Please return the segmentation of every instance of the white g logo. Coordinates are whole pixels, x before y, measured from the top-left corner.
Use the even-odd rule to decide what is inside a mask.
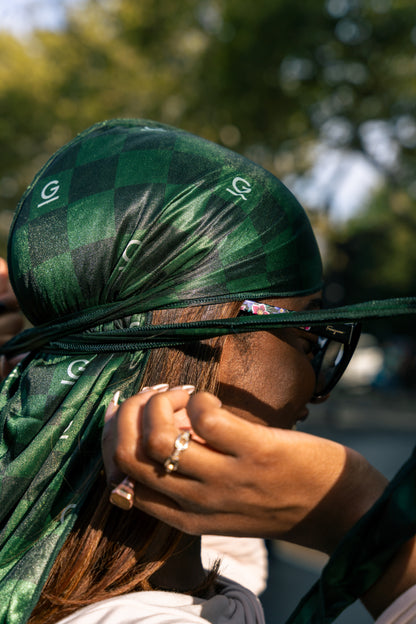
[[[59,195],[57,194],[59,191],[59,180],[53,180],[45,185],[41,192],[41,198],[46,201],[43,201],[36,206],[40,207],[53,201],[59,199]]]
[[[232,189],[227,188],[226,190],[232,194],[241,198],[244,200],[247,200],[246,194],[250,193],[252,190],[250,183],[246,180],[240,177],[235,177],[232,183]]]
[[[134,245],[140,245],[140,241],[134,239],[129,242],[124,251],[122,255],[123,260],[127,263],[129,262],[131,258],[129,257],[128,253],[127,253],[130,247]],[[126,265],[122,267],[119,267],[119,270],[122,271],[126,268]]]
[[[89,360],[83,359],[79,359],[71,362],[67,369],[67,374],[70,379],[68,380],[61,380],[61,384],[68,385],[74,385],[75,381],[80,377],[83,371],[85,371],[85,367],[89,364]],[[76,372],[74,372],[74,367],[75,369]]]

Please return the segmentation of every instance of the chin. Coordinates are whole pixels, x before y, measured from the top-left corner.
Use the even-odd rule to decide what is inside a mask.
[[[309,411],[307,407],[302,408],[296,412],[293,408],[288,407],[283,410],[282,409],[275,411],[275,416],[272,422],[267,424],[274,427],[284,429],[295,429],[298,423],[305,421],[309,415]]]

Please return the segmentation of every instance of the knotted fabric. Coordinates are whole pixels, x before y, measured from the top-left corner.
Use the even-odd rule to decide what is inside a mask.
[[[19,203],[9,238],[9,261],[11,280],[23,312],[35,326],[11,341],[0,352],[9,355],[29,350],[30,354],[3,383],[0,395],[0,529],[0,623],[21,624],[29,617],[53,563],[101,466],[99,441],[104,412],[115,390],[121,390],[123,400],[138,390],[150,348],[231,333],[292,325],[311,318],[311,313],[233,319],[168,326],[151,326],[151,312],[156,309],[236,300],[305,295],[321,289],[321,258],[305,211],[279,180],[247,159],[186,132],[149,121],[115,120],[94,125],[56,153],[40,171]],[[316,320],[364,318],[416,311],[415,297],[316,313]]]

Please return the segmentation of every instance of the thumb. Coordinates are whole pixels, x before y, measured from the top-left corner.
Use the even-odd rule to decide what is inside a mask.
[[[239,456],[252,449],[260,438],[267,432],[269,428],[244,420],[221,407],[221,402],[213,395],[203,392],[191,398],[187,407],[188,414],[194,431],[205,440],[212,449],[228,455]]]

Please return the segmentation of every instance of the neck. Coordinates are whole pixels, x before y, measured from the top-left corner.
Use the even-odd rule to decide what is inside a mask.
[[[163,590],[180,592],[185,593],[203,584],[206,578],[206,573],[202,565],[200,553],[201,545],[201,540],[199,536],[194,536],[183,534],[175,551],[160,570],[159,570],[151,577],[151,582]]]

